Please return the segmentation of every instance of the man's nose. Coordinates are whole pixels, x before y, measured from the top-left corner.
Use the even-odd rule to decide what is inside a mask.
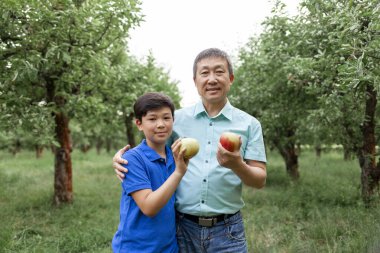
[[[216,83],[217,82],[217,78],[215,74],[213,73],[212,72],[209,76],[208,82],[212,84]]]

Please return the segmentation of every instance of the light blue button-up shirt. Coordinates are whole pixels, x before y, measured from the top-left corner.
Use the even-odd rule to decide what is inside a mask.
[[[210,216],[220,214],[225,214],[234,213],[241,209],[244,205],[242,197],[242,182],[238,176],[231,170],[220,165],[217,160],[216,154],[220,136],[223,132],[228,131],[236,133],[240,135],[242,140],[242,145],[240,151],[244,160],[253,160],[266,162],[266,157],[261,126],[260,122],[252,116],[234,107],[228,102],[217,116],[209,117],[202,103],[201,101],[195,105],[175,111],[173,138],[178,137],[191,137],[197,139],[200,144],[200,149],[198,154],[190,160],[187,172],[178,186],[176,194],[176,208],[179,212],[200,216]]]

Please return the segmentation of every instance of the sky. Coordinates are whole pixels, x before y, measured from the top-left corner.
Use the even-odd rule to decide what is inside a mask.
[[[179,90],[182,97],[181,106],[189,106],[200,100],[192,78],[192,67],[194,59],[199,52],[207,48],[216,47],[226,51],[231,57],[233,62],[236,57],[240,47],[244,46],[252,36],[258,35],[262,29],[261,24],[265,17],[270,16],[274,1],[268,0],[237,0],[231,1],[221,0],[142,0],[142,12],[145,21],[138,27],[131,31],[131,38],[129,42],[130,53],[139,59],[143,59],[151,51],[156,60],[157,64],[169,72],[172,81],[178,81]],[[287,12],[291,15],[296,14],[300,0],[283,0],[287,7]]]

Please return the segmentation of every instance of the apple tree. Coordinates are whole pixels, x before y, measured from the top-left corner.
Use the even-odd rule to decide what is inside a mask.
[[[78,113],[83,106],[94,111],[102,107],[101,98],[97,95],[100,90],[112,89],[107,82],[109,74],[110,64],[109,54],[118,46],[122,45],[127,46],[128,31],[139,24],[141,18],[139,6],[140,2],[136,0],[120,0],[106,1],[102,0],[88,1],[75,1],[67,0],[57,1],[43,0],[2,0],[0,4],[0,57],[0,85],[1,89],[0,98],[2,106],[2,119],[17,127],[30,125],[34,126],[43,117],[51,116],[52,121],[51,128],[52,134],[46,138],[54,138],[56,143],[55,156],[54,203],[56,204],[73,201],[72,184],[71,141],[69,123],[72,118],[79,117]],[[22,123],[16,121],[17,117]],[[43,110],[42,114],[37,112]]]
[[[380,172],[380,166],[376,149],[379,133],[377,126],[376,112],[378,107],[377,102],[380,90],[380,56],[379,52],[380,44],[380,3],[374,0],[352,1],[335,0],[331,1],[304,0],[302,4],[304,12],[301,19],[305,29],[302,30],[302,35],[316,50],[309,57],[304,59],[313,75],[313,80],[305,87],[309,92],[317,95],[319,108],[315,113],[321,124],[325,124],[333,129],[338,142],[342,143],[346,150],[357,156],[361,170],[361,189],[364,202],[368,205],[379,188]],[[296,72],[295,78],[303,80]]]
[[[293,59],[305,53],[298,34],[301,28],[297,19],[288,17],[283,12],[285,6],[279,2],[273,11],[273,15],[264,22],[264,30],[259,37],[252,37],[248,43],[240,50],[239,58],[240,62],[236,72],[236,78],[231,93],[231,99],[237,106],[258,118],[262,122],[265,142],[270,148],[278,150],[285,162],[287,172],[292,179],[299,179],[299,170],[297,145],[303,141],[301,136],[306,136],[307,128],[306,119],[310,110],[314,109],[315,104],[315,96],[308,94],[303,87],[303,83],[295,82],[291,74],[294,70]]]

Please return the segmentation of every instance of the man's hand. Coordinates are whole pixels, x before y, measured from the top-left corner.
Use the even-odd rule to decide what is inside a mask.
[[[266,172],[266,164],[263,162],[251,160],[244,161],[240,153],[240,148],[242,144],[241,139],[240,140],[239,149],[233,152],[230,152],[222,147],[222,146],[219,142],[217,153],[217,159],[220,165],[227,168],[231,169],[242,181],[245,185],[259,189],[264,187],[266,182],[267,173]]]
[[[129,161],[122,159],[122,155],[128,150],[130,149],[130,145],[126,145],[126,146],[119,150],[114,156],[112,160],[112,167],[114,168],[116,175],[120,180],[121,181],[123,181],[124,177],[125,177],[123,173],[123,172],[127,173],[128,171],[128,169],[127,169],[120,164],[124,164],[127,165]]]
[[[236,167],[240,167],[244,162],[241,156],[240,152],[240,148],[242,144],[241,138],[240,137],[239,144],[239,148],[236,150],[232,152],[229,151],[222,146],[221,143],[218,143],[217,155],[217,159],[220,165],[227,168],[234,170]]]

